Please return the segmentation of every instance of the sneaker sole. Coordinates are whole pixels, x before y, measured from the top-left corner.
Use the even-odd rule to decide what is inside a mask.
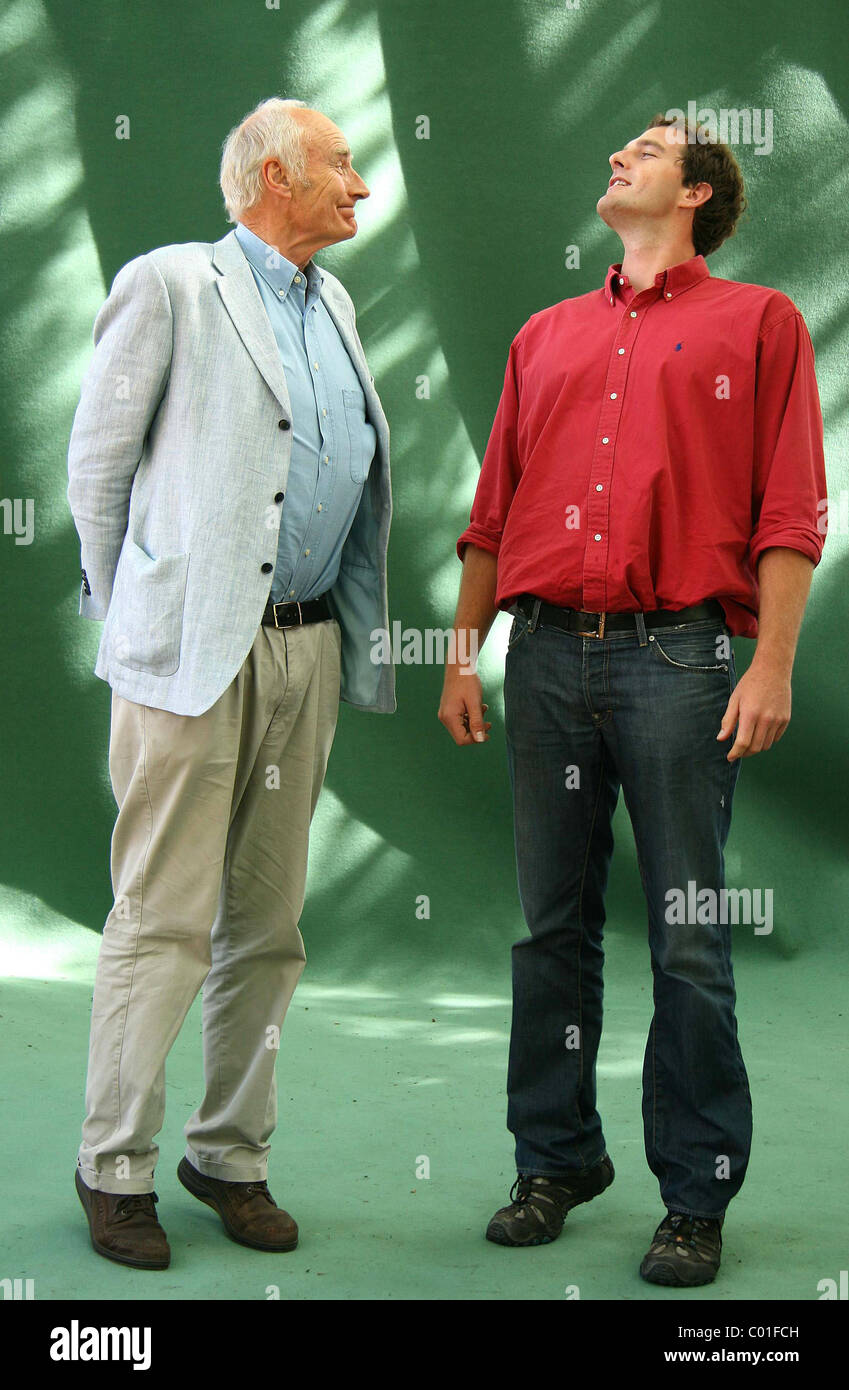
[[[91,1243],[94,1250],[100,1255],[113,1261],[133,1268],[149,1270],[163,1270],[170,1267],[170,1254],[165,1260],[149,1261],[122,1255],[105,1247],[96,1239],[92,1230],[88,1190],[77,1169],[75,1176],[75,1187],[87,1218]]]
[[[557,1239],[562,1232],[562,1227],[557,1236],[539,1235],[527,1240],[517,1241],[509,1237],[500,1226],[490,1222],[486,1232],[486,1239],[503,1246],[509,1246],[515,1248],[531,1248],[550,1243]],[[585,1204],[603,1194],[612,1184],[615,1177],[615,1171],[611,1161],[609,1179],[599,1191],[578,1199],[564,1212],[564,1221],[569,1212],[579,1205]]]
[[[186,1190],[217,1213],[228,1236],[237,1243],[246,1247],[270,1253],[284,1253],[292,1251],[297,1248],[299,1238],[296,1234],[294,1241],[285,1243],[265,1243],[251,1239],[240,1234],[232,1227],[216,1199],[198,1185],[193,1172],[185,1160],[182,1160],[177,1171],[178,1179]]]
[[[707,1272],[703,1276],[694,1278],[682,1278],[680,1269],[676,1266],[667,1261],[659,1261],[648,1266],[644,1261],[639,1270],[640,1275],[645,1281],[668,1287],[696,1287],[705,1285],[714,1281],[717,1271]]]

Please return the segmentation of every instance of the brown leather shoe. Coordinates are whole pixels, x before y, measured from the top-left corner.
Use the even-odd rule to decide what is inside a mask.
[[[88,1220],[92,1246],[96,1252],[116,1262],[142,1269],[166,1269],[170,1262],[170,1248],[164,1231],[158,1221],[155,1209],[158,1198],[155,1192],[142,1194],[113,1194],[88,1188],[78,1168],[75,1174],[75,1186]]]
[[[294,1250],[298,1243],[298,1225],[288,1213],[279,1208],[270,1193],[266,1181],[242,1182],[228,1182],[215,1179],[201,1173],[184,1157],[179,1164],[177,1175],[183,1186],[193,1195],[217,1211],[228,1234],[237,1242],[258,1250],[281,1252]]]

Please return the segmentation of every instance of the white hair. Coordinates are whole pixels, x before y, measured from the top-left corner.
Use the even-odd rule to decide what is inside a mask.
[[[291,176],[303,184],[307,161],[307,131],[290,113],[295,108],[304,108],[308,104],[298,99],[271,98],[263,101],[230,131],[223,144],[219,179],[229,222],[237,222],[242,214],[260,200],[263,190],[261,175],[262,163],[269,158],[277,158]]]

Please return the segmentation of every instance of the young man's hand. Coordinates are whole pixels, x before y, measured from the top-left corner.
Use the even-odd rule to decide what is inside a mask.
[[[488,706],[482,703],[482,686],[476,671],[477,656],[496,615],[495,600],[497,577],[497,556],[472,544],[467,544],[464,551],[463,570],[454,627],[457,638],[454,653],[464,652],[468,654],[466,662],[454,660],[446,662],[444,682],[438,717],[458,745],[487,741],[491,724],[483,720]]]
[[[737,737],[727,756],[728,762],[765,751],[780,739],[789,723],[791,711],[791,676],[795,651],[814,566],[806,555],[786,547],[769,547],[762,552],[758,566],[760,601],[757,644],[751,664],[732,692],[717,739],[725,740],[738,724]]]
[[[728,738],[737,724],[737,736],[727,756],[728,762],[765,751],[781,738],[789,723],[791,710],[791,685],[790,676],[786,668],[759,666],[756,659],[737,683],[731,696],[717,737],[720,741]]]
[[[458,745],[488,741],[491,723],[483,721],[488,706],[482,702],[482,688],[479,676],[465,668],[451,665],[446,667],[446,671],[438,717]]]

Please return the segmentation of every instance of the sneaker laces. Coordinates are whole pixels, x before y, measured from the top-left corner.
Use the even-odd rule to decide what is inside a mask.
[[[684,1213],[670,1213],[661,1224],[656,1236],[656,1243],[673,1244],[685,1243],[698,1252],[697,1236],[709,1230],[714,1223],[713,1219],[694,1217]]]
[[[529,1204],[532,1196],[534,1201],[541,1200],[553,1206],[558,1206],[553,1196],[540,1189],[540,1178],[533,1175],[519,1175],[510,1190],[510,1199],[514,1205],[522,1207]],[[544,1179],[541,1181],[546,1182],[551,1180]],[[537,1186],[533,1187],[536,1181]]]

